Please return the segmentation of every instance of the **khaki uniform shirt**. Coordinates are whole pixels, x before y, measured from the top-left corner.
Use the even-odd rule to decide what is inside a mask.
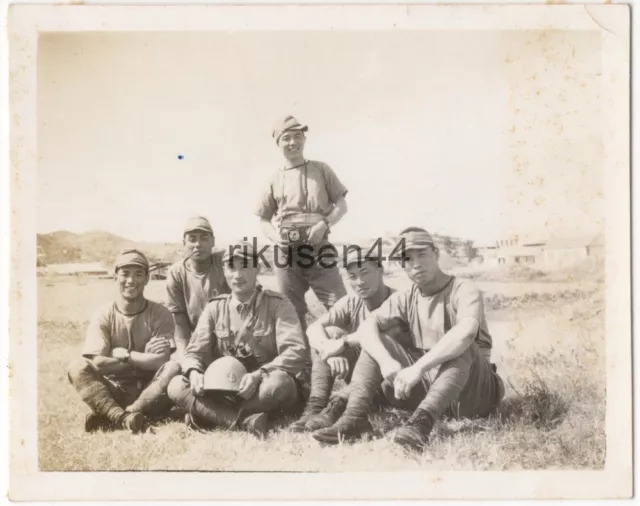
[[[268,372],[278,369],[296,377],[305,372],[310,360],[310,352],[294,308],[290,301],[280,293],[258,287],[250,301],[245,304],[240,304],[230,295],[222,295],[213,298],[205,308],[185,352],[182,364],[183,373],[187,374],[192,368],[203,373],[214,359],[227,355],[235,355],[234,350],[243,349],[255,360],[255,366],[249,371],[261,368]],[[238,315],[242,321],[247,323],[244,332],[238,333],[237,328]],[[232,315],[233,310],[237,315]]]
[[[429,350],[454,326],[463,319],[471,317],[478,322],[479,328],[475,340],[480,348],[492,349],[492,338],[489,332],[484,311],[482,295],[473,282],[462,278],[452,277],[449,283],[438,293],[425,297],[415,283],[410,289],[401,292],[397,292],[390,297],[373,313],[381,330],[386,330],[398,325],[408,327],[412,342],[407,344],[411,347],[422,350]]]
[[[114,301],[98,311],[89,324],[82,353],[84,357],[102,356],[109,357],[114,348],[124,348],[130,351],[144,353],[146,345],[152,337],[162,336],[169,340],[171,347],[175,349],[174,338],[174,322],[171,313],[163,305],[146,299],[146,305],[141,312],[131,315],[121,313]],[[144,371],[133,371],[140,374],[144,376]]]
[[[305,178],[305,166],[278,170],[273,176],[270,183],[263,193],[261,200],[256,210],[256,214],[263,219],[271,220],[275,217],[277,222],[287,215],[301,213],[327,216],[336,202],[347,194],[347,188],[343,185],[334,172],[327,164],[316,161],[307,161]]]
[[[325,317],[327,322],[326,326],[335,326],[340,328],[349,333],[355,332],[363,321],[370,315],[371,311],[364,300],[355,294],[348,294],[337,301],[335,305],[329,309]],[[394,288],[384,287],[389,290],[389,296],[395,292]]]
[[[199,317],[210,299],[218,295],[231,293],[225,279],[222,264],[222,258],[220,254],[213,254],[211,266],[206,273],[196,273],[188,268],[186,259],[175,263],[170,267],[167,277],[166,287],[167,295],[167,307],[171,313],[182,313],[188,316],[192,332],[196,328]]]

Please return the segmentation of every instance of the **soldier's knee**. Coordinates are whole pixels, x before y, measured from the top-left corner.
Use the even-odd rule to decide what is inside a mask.
[[[182,371],[181,365],[177,362],[173,361],[168,361],[159,368],[158,372],[158,376],[159,376],[165,379],[170,379],[180,374]]]
[[[277,402],[284,405],[295,402],[297,398],[297,386],[293,378],[283,371],[276,370],[278,371],[272,371],[263,381],[260,388],[260,392],[261,396],[272,399]]]
[[[190,385],[187,379],[183,375],[179,375],[172,378],[167,388],[167,394],[170,400],[177,405],[184,396],[185,391],[189,389]]]
[[[72,360],[69,365],[68,364],[67,373],[69,381],[73,384],[77,381],[79,377],[92,371],[93,367],[90,360],[86,358],[83,357]]]

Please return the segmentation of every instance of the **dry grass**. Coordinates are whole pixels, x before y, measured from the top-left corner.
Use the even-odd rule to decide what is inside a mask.
[[[146,433],[134,436],[123,432],[86,434],[82,430],[84,414],[88,411],[66,380],[65,366],[79,350],[89,318],[94,310],[113,296],[113,284],[106,280],[60,280],[40,279],[38,353],[39,461],[41,470],[227,470],[336,471],[484,469],[603,468],[605,459],[604,415],[605,409],[605,391],[603,293],[589,285],[580,289],[574,284],[546,284],[546,295],[526,295],[536,289],[534,285],[512,284],[508,292],[501,283],[480,283],[486,294],[489,322],[496,344],[494,360],[507,384],[507,397],[496,415],[486,420],[447,420],[437,426],[430,449],[422,455],[408,454],[393,445],[386,437],[328,448],[320,447],[309,435],[290,434],[281,422],[264,442],[245,434],[218,431],[206,434],[188,431],[179,420],[179,416],[154,424]],[[373,416],[374,427],[383,433],[397,424],[409,414],[393,410],[386,410]],[[163,282],[157,280],[148,287],[147,297],[157,300],[163,299]],[[406,282],[400,277],[388,279],[390,284],[399,287]],[[317,301],[310,297],[313,311],[319,312]],[[273,280],[266,276],[263,281],[268,287]]]

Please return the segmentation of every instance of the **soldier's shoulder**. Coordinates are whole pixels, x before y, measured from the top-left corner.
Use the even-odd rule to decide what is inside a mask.
[[[182,272],[185,268],[184,264],[185,260],[186,259],[180,259],[170,265],[168,270],[170,274],[177,274]]]
[[[91,320],[96,321],[94,320],[102,321],[111,318],[115,310],[115,302],[111,300],[111,302],[103,304],[96,308],[91,315]]]

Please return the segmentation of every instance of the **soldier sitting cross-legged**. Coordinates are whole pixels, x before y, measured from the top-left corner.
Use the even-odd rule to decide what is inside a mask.
[[[102,308],[90,323],[81,357],[73,361],[68,369],[68,378],[84,402],[93,410],[85,419],[85,431],[91,432],[100,428],[120,428],[138,432],[143,429],[144,415],[163,415],[172,407],[165,390],[172,377],[179,372],[179,366],[174,362],[168,362],[171,352],[175,347],[173,342],[174,324],[171,314],[165,307],[144,297],[144,290],[149,280],[149,263],[144,254],[136,250],[127,250],[117,257],[115,268],[115,281],[120,292],[115,301]]]

